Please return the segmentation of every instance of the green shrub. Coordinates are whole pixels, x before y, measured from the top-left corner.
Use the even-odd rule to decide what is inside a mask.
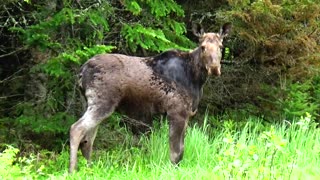
[[[4,151],[0,153],[0,178],[3,179],[8,179],[16,177],[20,175],[20,168],[17,166],[12,164],[16,161],[16,156],[19,151],[18,149],[8,145]]]
[[[266,86],[265,90],[267,93],[268,98],[261,98],[264,103],[269,105],[265,107],[265,111],[272,115],[273,119],[274,118],[282,116],[290,121],[296,118],[303,116],[307,113],[310,113],[315,120],[319,122],[319,110],[320,106],[319,97],[319,91],[320,85],[319,76],[315,76],[310,79],[303,82],[281,81],[281,87],[283,88],[278,89],[274,87]]]
[[[312,95],[315,89],[314,90],[310,80],[306,82],[302,83],[294,83],[290,85],[286,91],[287,95],[284,101],[278,101],[283,109],[284,114],[286,118],[292,119],[296,117],[300,117],[309,111],[313,116],[317,115],[317,112],[319,108],[319,104],[315,101]]]
[[[36,179],[40,177],[45,166],[41,166],[36,169],[34,168],[35,164],[35,157],[31,155],[27,158],[28,157],[17,157],[18,153],[19,153],[19,149],[13,147],[8,145],[9,146],[6,146],[4,151],[0,153],[0,178],[3,179]]]

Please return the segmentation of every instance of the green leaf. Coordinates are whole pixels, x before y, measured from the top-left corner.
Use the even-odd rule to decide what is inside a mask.
[[[134,15],[138,15],[140,14],[142,9],[139,4],[135,1],[130,0],[128,1],[129,0],[125,1],[126,9],[133,13]]]

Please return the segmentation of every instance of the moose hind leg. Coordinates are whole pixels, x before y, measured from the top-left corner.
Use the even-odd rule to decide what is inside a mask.
[[[170,154],[170,159],[173,164],[177,164],[182,160],[184,151],[184,140],[185,132],[187,124],[188,119],[187,118],[180,115],[170,115],[168,116],[169,120],[169,134]]]
[[[74,170],[76,166],[77,162],[77,153],[79,146],[80,142],[87,132],[88,131],[88,127],[85,124],[88,118],[89,111],[87,110],[85,114],[76,122],[71,126],[70,131],[70,160],[69,169],[69,173],[72,173]]]
[[[81,149],[82,153],[89,163],[90,163],[90,158],[92,150],[93,143],[95,138],[98,126],[101,121],[111,115],[115,108],[116,104],[114,103],[111,105],[106,104],[99,106],[88,106],[87,110],[83,116],[76,122],[71,126],[70,133],[70,156],[69,173],[73,172],[76,166],[77,162],[77,152],[80,144],[81,142]]]
[[[91,157],[93,144],[97,133],[98,127],[97,125],[96,127],[88,131],[80,143],[80,147],[82,154],[86,159],[89,166],[91,163]]]

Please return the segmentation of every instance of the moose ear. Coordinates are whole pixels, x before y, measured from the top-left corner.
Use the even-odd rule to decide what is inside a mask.
[[[192,23],[192,31],[195,36],[200,37],[204,34],[204,31],[201,25],[197,23]]]
[[[226,23],[221,27],[220,32],[220,36],[223,38],[227,36],[228,36],[229,32],[230,33],[232,26],[230,22]]]

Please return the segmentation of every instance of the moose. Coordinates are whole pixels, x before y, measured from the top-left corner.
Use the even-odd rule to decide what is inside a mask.
[[[89,164],[91,161],[92,148],[95,139],[99,124],[105,119],[111,115],[114,111],[123,108],[130,111],[130,107],[134,108],[142,112],[147,111],[152,114],[166,114],[169,124],[169,137],[170,159],[173,164],[177,164],[182,160],[184,149],[184,138],[188,120],[192,116],[196,113],[202,94],[202,90],[207,78],[211,75],[219,76],[221,72],[222,43],[224,38],[228,35],[231,29],[231,23],[226,23],[221,28],[219,33],[205,33],[201,27],[199,32],[193,27],[193,32],[199,39],[199,46],[191,51],[169,50],[153,57],[138,57],[119,54],[103,54],[97,55],[88,60],[80,69],[79,80],[79,84],[82,89],[87,100],[87,109],[81,118],[70,127],[70,157],[69,172],[71,173],[75,170],[77,163],[77,156],[78,148],[80,147],[82,154],[86,159]]]

